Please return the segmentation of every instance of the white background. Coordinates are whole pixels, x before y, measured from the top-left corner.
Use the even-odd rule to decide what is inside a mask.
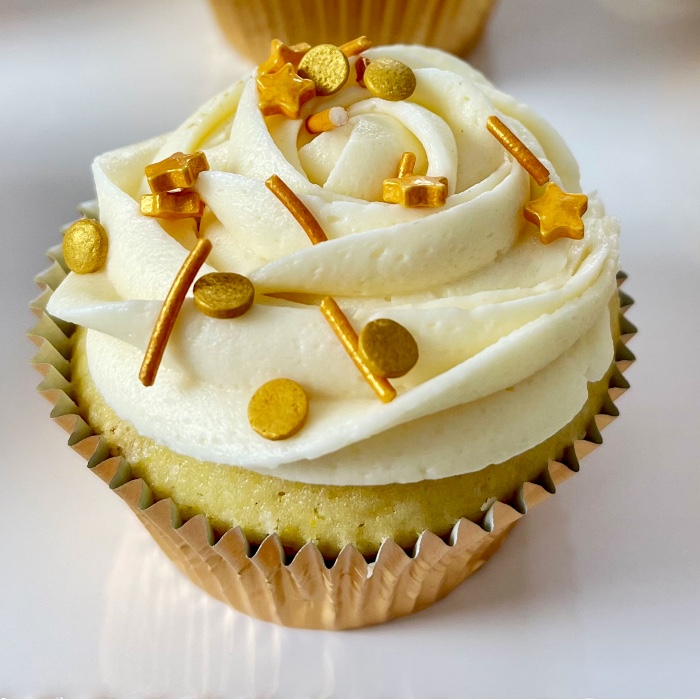
[[[519,525],[499,555],[443,602],[422,613],[382,627],[347,633],[295,631],[252,620],[205,596],[176,571],[125,507],[65,444],[66,435],[48,419],[49,405],[33,391],[39,376],[27,365],[33,349],[23,335],[33,322],[26,303],[36,294],[31,279],[45,265],[44,250],[59,241],[58,226],[74,217],[74,204],[93,195],[89,167],[93,155],[173,128],[206,99],[241,74],[246,65],[223,44],[204,0],[0,0],[0,240],[2,253],[0,342],[0,695],[193,696],[683,696],[700,694],[700,326],[697,315],[700,298],[700,2],[661,0],[502,0],[473,62],[505,90],[532,105],[557,126],[580,159],[585,190],[597,189],[623,226],[623,267],[631,274],[626,289],[638,302],[628,316],[642,330],[631,346],[640,359],[627,375],[634,387],[618,402],[623,416],[604,432],[606,444],[585,461],[581,473]]]

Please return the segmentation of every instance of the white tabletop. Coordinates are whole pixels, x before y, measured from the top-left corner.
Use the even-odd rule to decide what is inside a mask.
[[[65,444],[67,436],[49,420],[49,406],[34,390],[39,376],[27,364],[33,350],[22,334],[33,323],[26,304],[35,294],[31,277],[45,265],[44,250],[58,241],[58,226],[74,217],[74,204],[93,194],[89,165],[93,155],[173,128],[206,99],[241,73],[245,65],[222,43],[204,0],[0,0],[0,239],[3,251],[0,431],[0,696],[254,696],[258,697],[475,696],[684,696],[700,694],[700,371],[700,211],[700,137],[700,19],[697,0],[503,0],[473,61],[500,86],[533,106],[555,124],[580,158],[584,188],[599,190],[610,211],[622,219],[623,268],[631,274],[626,289],[638,302],[628,316],[642,330],[631,346],[640,359],[627,375],[634,387],[618,402],[623,415],[604,432],[605,445],[584,461],[581,473],[518,526],[500,554],[444,601],[422,613],[381,627],[342,634],[291,630],[250,619],[203,594],[177,572],[126,508]]]

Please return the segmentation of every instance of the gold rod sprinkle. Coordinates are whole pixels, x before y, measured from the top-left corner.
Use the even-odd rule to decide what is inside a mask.
[[[403,152],[399,165],[397,178],[402,178],[413,174],[416,161],[416,157],[414,153],[410,152]]]
[[[358,338],[357,334],[347,318],[333,298],[328,296],[322,300],[320,307],[321,311],[348,354],[364,378],[374,391],[380,400],[385,403],[391,402],[396,396],[396,391],[387,379],[374,375],[367,367],[358,353]]]
[[[154,382],[168,341],[187,293],[192,284],[197,273],[204,263],[212,248],[212,243],[207,239],[199,239],[179,270],[164,301],[149,342],[139,374],[140,379],[144,386],[152,386]]]
[[[544,185],[549,179],[549,171],[516,135],[496,116],[490,116],[487,121],[487,129],[501,144],[521,165],[533,178],[538,185]]]
[[[273,175],[264,182],[268,188],[289,211],[298,222],[314,245],[328,240],[326,235],[316,219],[304,204],[279,176]]]
[[[316,134],[333,130],[346,124],[348,120],[348,116],[347,112],[343,107],[337,106],[325,110],[312,115],[307,118],[305,124],[306,128],[309,133]]]
[[[340,46],[339,48],[348,58],[359,54],[372,47],[372,42],[365,36],[361,36]]]

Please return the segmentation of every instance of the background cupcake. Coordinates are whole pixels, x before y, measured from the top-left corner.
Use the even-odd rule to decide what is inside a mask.
[[[464,55],[477,43],[495,0],[342,0],[298,0],[292,3],[285,0],[210,0],[220,25],[231,43],[240,52],[257,63],[266,59],[270,39],[277,38],[290,45],[303,41],[315,45],[325,43],[339,45],[351,38],[363,35],[370,35],[375,46],[398,43],[418,44],[440,48],[458,55]]]

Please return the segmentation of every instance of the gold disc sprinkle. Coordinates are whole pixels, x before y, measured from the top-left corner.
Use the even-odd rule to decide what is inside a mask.
[[[64,259],[70,270],[78,274],[92,273],[101,269],[106,262],[108,249],[108,238],[105,229],[98,221],[86,218],[76,222],[69,227],[64,236],[62,246]]]
[[[364,326],[359,336],[358,352],[372,373],[382,377],[393,378],[404,376],[413,368],[418,360],[419,355],[417,343],[409,331],[400,324],[390,319],[377,319]]]
[[[300,385],[292,380],[284,378],[279,378],[263,384],[253,395],[248,406],[248,417],[250,425],[259,435],[269,440],[281,440],[289,438],[295,434],[304,426],[308,413],[308,399],[305,391]]]
[[[317,95],[324,96],[333,94],[342,88],[349,76],[349,64],[347,56],[337,47],[331,44],[321,44],[309,50],[300,61],[297,74],[303,78],[312,80],[315,84]]]
[[[253,304],[255,293],[253,285],[248,278],[235,273],[225,272],[215,272],[204,275],[195,283],[193,291],[195,304],[202,313],[213,318],[228,319],[241,316],[247,312]]]
[[[399,101],[409,98],[413,93],[416,87],[416,80],[415,75],[411,68],[401,62],[388,58],[382,58],[371,61],[367,64],[362,77],[364,85],[373,96],[390,101]]]

